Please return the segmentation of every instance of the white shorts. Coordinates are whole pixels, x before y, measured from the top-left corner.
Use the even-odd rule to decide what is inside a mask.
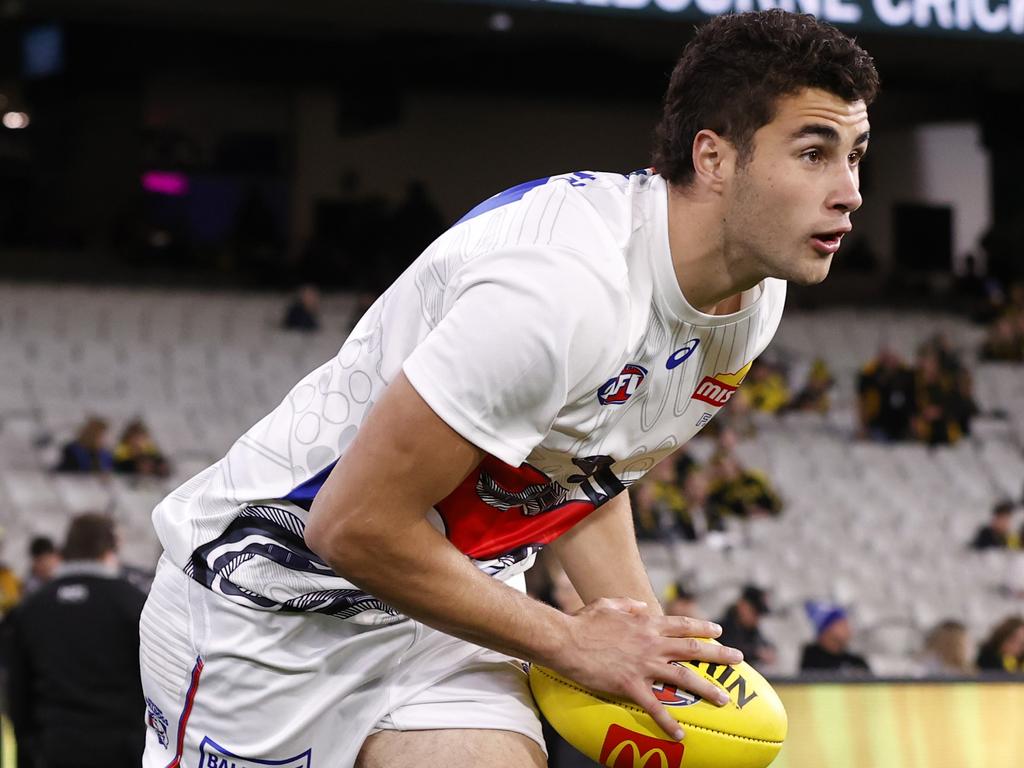
[[[452,637],[411,620],[387,627],[363,627],[324,615],[266,612],[239,606],[203,587],[162,557],[141,621],[141,665],[148,726],[143,768],[249,768],[254,765],[287,768],[351,768],[366,737],[376,731],[473,728],[505,730],[523,734],[545,749],[541,727],[521,665],[514,659]]]

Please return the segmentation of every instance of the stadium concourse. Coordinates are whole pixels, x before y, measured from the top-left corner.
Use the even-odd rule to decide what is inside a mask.
[[[978,643],[1001,618],[1021,611],[1018,554],[1011,551],[973,553],[965,546],[997,499],[1018,496],[1024,476],[1024,381],[1019,366],[974,362],[985,331],[949,315],[836,310],[811,313],[789,312],[771,349],[801,363],[822,356],[837,379],[828,414],[786,414],[739,443],[738,454],[747,464],[765,471],[785,500],[786,510],[777,518],[751,520],[700,543],[644,543],[643,553],[657,590],[683,577],[710,616],[720,615],[745,582],[770,586],[774,609],[761,626],[779,649],[770,675],[796,674],[800,648],[813,634],[802,606],[807,599],[828,599],[847,607],[858,630],[854,649],[867,655],[876,675],[917,675],[923,670],[917,658],[926,631],[944,618],[964,621]],[[6,502],[1,513],[3,559],[17,574],[25,573],[28,541],[37,534],[60,538],[72,512],[87,510],[110,511],[121,524],[124,562],[139,569],[153,569],[160,549],[150,524],[150,511],[166,491],[221,456],[235,438],[278,403],[296,379],[338,352],[348,328],[356,298],[342,295],[324,297],[321,333],[293,334],[279,329],[286,297],[280,294],[176,291],[38,284],[0,284],[0,481]],[[855,440],[857,371],[883,344],[907,356],[936,331],[945,333],[972,369],[980,412],[969,437],[952,446],[931,448],[919,443],[888,445]],[[51,473],[60,446],[88,413],[108,418],[116,430],[136,415],[145,419],[174,470],[164,480]],[[714,448],[710,439],[700,437],[690,445],[695,458],[705,459]]]

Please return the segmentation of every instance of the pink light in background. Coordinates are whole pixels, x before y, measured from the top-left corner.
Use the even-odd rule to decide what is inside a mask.
[[[188,178],[182,173],[158,171],[150,171],[144,173],[142,177],[142,185],[145,190],[153,193],[174,196],[182,196],[187,194],[189,189]]]

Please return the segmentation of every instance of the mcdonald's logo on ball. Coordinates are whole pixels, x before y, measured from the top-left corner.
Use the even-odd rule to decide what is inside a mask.
[[[600,762],[609,768],[681,768],[684,754],[684,745],[680,742],[659,739],[635,732],[613,723],[608,729],[600,755]]]

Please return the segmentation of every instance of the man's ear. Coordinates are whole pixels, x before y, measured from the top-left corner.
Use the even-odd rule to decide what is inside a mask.
[[[697,184],[713,191],[721,191],[731,177],[735,169],[737,154],[735,147],[726,139],[710,129],[703,129],[695,136],[692,149],[692,160],[695,171],[694,179]]]

